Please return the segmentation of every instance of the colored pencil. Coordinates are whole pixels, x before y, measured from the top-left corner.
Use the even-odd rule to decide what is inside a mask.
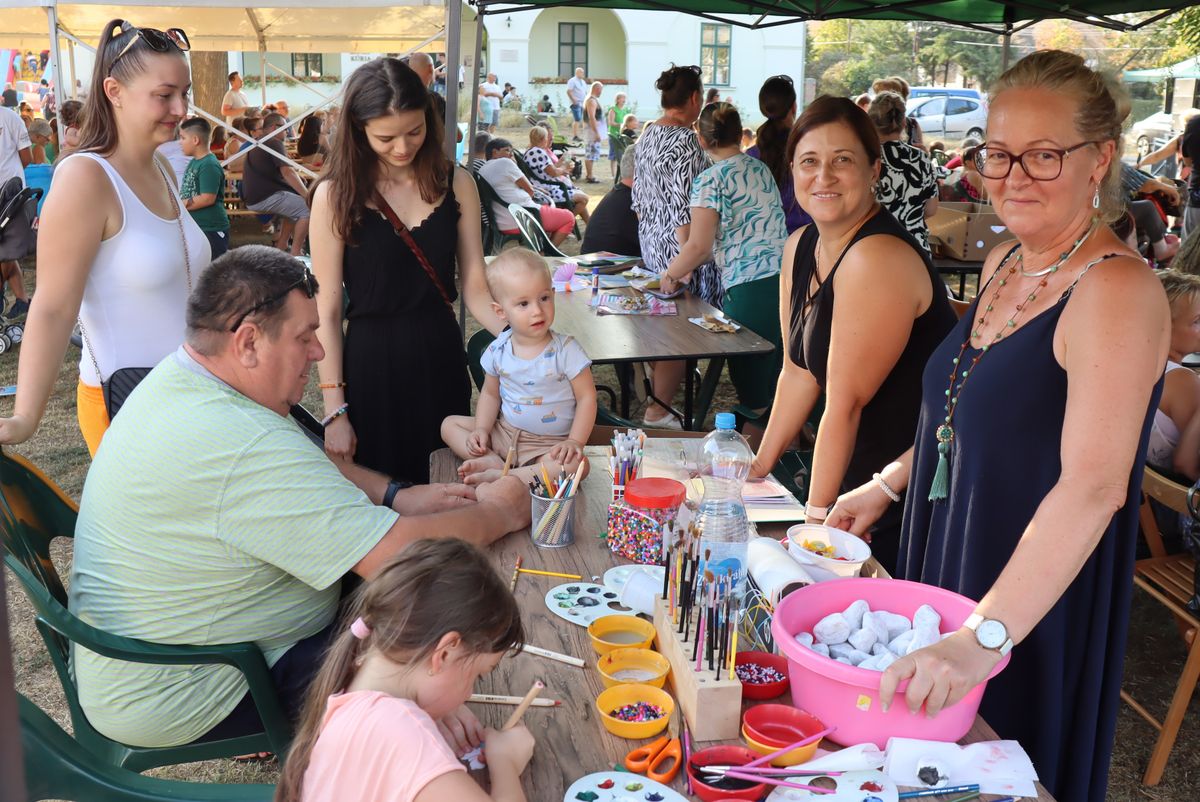
[[[467,701],[475,703],[511,705],[518,705],[523,701],[522,697],[492,694],[472,694]],[[561,706],[561,701],[541,698],[537,698],[532,701],[531,706],[536,707],[556,707]]]
[[[913,799],[947,795],[955,793],[978,793],[980,789],[979,784],[964,784],[964,785],[925,789],[900,793],[898,799]]]
[[[533,684],[530,689],[501,729],[506,730],[510,729],[519,723],[523,715],[528,708],[534,701],[545,687],[544,683],[540,680],[536,680]]]
[[[507,452],[501,476],[506,477],[510,471],[520,437],[522,431],[518,429],[515,434]]]
[[[518,568],[519,572],[525,574],[554,577],[558,577],[575,580],[582,580],[582,575],[549,571],[534,569],[530,569]]]
[[[524,644],[522,648],[523,652],[579,667],[586,667],[585,661],[581,659],[567,655],[555,652],[528,644]]]
[[[522,556],[518,554],[510,584],[510,593],[514,592],[521,572]]]

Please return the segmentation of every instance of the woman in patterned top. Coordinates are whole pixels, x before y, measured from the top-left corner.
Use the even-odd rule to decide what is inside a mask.
[[[673,66],[661,74],[655,84],[661,95],[662,116],[644,130],[638,141],[635,166],[636,180],[633,187],[633,208],[638,216],[638,231],[645,268],[661,274],[679,253],[682,242],[686,241],[691,220],[690,195],[693,180],[710,165],[692,127],[701,112],[702,87],[700,68],[696,66]],[[723,295],[720,272],[712,261],[693,270],[689,289],[709,304],[720,307]],[[670,402],[683,378],[684,362],[656,362],[653,380],[654,397]],[[644,421],[647,426],[678,428],[678,421],[657,404],[650,404]]]
[[[573,164],[570,159],[558,160],[549,149],[550,137],[549,131],[541,125],[535,125],[530,129],[529,136],[530,147],[525,151],[524,160],[534,174],[533,183],[537,189],[544,191],[555,204],[566,202],[568,190],[574,211],[586,224],[589,220],[588,203],[588,195],[572,185],[570,176]]]
[[[901,141],[906,118],[904,100],[899,94],[885,91],[875,97],[868,110],[871,119],[877,129],[882,146],[882,168],[876,191],[878,200],[918,241],[925,250],[929,251],[927,219],[935,213],[938,205],[938,191],[936,179],[928,155],[921,150]]]
[[[695,268],[715,254],[725,292],[724,312],[775,345],[773,353],[729,360],[730,376],[742,404],[760,413],[770,404],[782,361],[782,342],[778,313],[780,263],[787,230],[778,188],[767,164],[741,152],[741,119],[734,105],[716,102],[704,108],[697,123],[700,142],[715,164],[694,179],[691,194],[691,225],[689,237],[660,279],[663,292],[673,292]]]

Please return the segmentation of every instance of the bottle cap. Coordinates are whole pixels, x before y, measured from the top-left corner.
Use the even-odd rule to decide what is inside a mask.
[[[734,414],[730,412],[722,412],[715,415],[715,425],[717,430],[733,430],[736,426],[736,418]]]
[[[670,509],[677,508],[686,500],[687,489],[680,481],[663,477],[642,477],[632,481],[626,486],[625,500],[630,506],[641,509]]]

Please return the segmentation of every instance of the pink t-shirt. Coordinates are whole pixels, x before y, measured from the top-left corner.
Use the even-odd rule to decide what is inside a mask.
[[[345,802],[367,800],[374,802],[411,802],[429,781],[449,772],[466,770],[445,741],[430,716],[413,702],[376,691],[357,691],[330,696],[324,721],[303,780],[303,802]]]

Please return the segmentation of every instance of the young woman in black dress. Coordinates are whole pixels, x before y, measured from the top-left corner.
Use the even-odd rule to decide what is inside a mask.
[[[326,425],[326,451],[336,460],[351,460],[404,481],[428,482],[428,454],[442,446],[438,428],[446,415],[470,413],[470,385],[456,313],[455,262],[459,265],[467,307],[484,326],[497,333],[502,325],[491,309],[484,276],[478,195],[472,177],[446,160],[442,151],[443,126],[418,75],[397,59],[382,58],[356,69],[346,84],[342,123],[336,131],[324,172],[311,193],[313,269],[322,287],[318,297],[321,324],[318,334],[327,354],[318,367],[326,416],[338,415]],[[348,327],[343,337],[343,303]]]

